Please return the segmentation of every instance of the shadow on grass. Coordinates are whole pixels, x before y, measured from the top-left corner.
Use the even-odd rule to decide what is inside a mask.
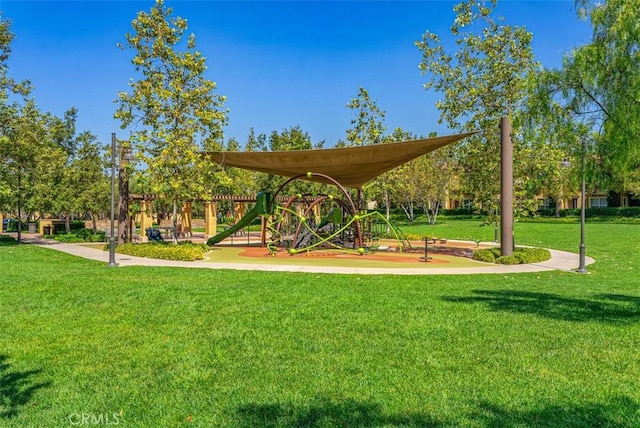
[[[439,421],[426,414],[414,413],[406,413],[395,415],[384,414],[381,404],[362,402],[350,399],[338,402],[327,399],[317,399],[306,405],[287,403],[265,404],[248,404],[237,408],[237,423],[233,426],[248,427],[263,427],[267,428],[286,427],[365,427],[385,426],[392,427],[398,426],[407,427],[430,427],[451,426],[451,424]]]
[[[617,397],[606,403],[592,403],[573,407],[569,404],[565,406],[555,405],[527,411],[508,409],[483,401],[475,404],[476,409],[471,417],[475,421],[479,422],[482,427],[520,427],[553,428],[557,427],[578,428],[604,427],[617,428],[640,426],[640,405],[627,397]]]
[[[624,323],[634,323],[640,321],[640,297],[612,294],[603,294],[595,295],[590,299],[569,298],[553,294],[506,290],[499,291],[489,290],[473,290],[474,296],[445,296],[442,300],[459,303],[480,303],[488,305],[491,310],[498,311],[505,311],[514,313],[533,314],[549,318],[562,320],[583,322]]]
[[[289,403],[265,404],[249,404],[237,408],[237,418],[233,426],[274,428],[303,427],[435,427],[466,425],[471,421],[477,426],[501,428],[512,427],[550,428],[561,427],[577,428],[606,427],[616,428],[640,426],[640,406],[629,397],[617,397],[606,403],[587,403],[583,405],[550,405],[531,410],[511,409],[485,401],[472,402],[472,409],[469,414],[460,414],[458,420],[440,420],[431,415],[419,413],[385,414],[380,404],[359,402],[351,399],[340,402],[325,399],[315,400],[307,405],[298,405]]]
[[[41,373],[41,370],[19,371],[12,370],[10,364],[6,361],[10,358],[5,355],[0,355],[0,419],[8,419],[17,416],[21,408],[31,402],[33,394],[39,389],[49,386],[51,382],[39,383],[33,382],[32,377]]]

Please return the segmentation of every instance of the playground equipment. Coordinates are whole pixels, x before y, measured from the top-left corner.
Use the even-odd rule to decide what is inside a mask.
[[[212,246],[247,226],[260,216],[263,220],[262,243],[266,246],[266,232],[273,232],[269,242],[273,245],[281,239],[280,247],[287,243],[289,237],[283,234],[286,220],[293,218],[297,225],[292,238],[294,249],[313,248],[327,244],[342,246],[340,239],[356,250],[363,249],[372,235],[371,227],[363,231],[363,227],[384,221],[388,233],[405,242],[402,234],[379,215],[360,212],[344,187],[358,190],[358,207],[362,206],[361,192],[363,185],[385,172],[427,153],[465,138],[476,132],[468,133],[366,146],[284,151],[256,152],[233,152],[223,151],[203,152],[202,156],[226,167],[233,167],[296,179],[300,179],[337,186],[339,190],[338,197],[328,195],[306,195],[295,201],[300,207],[300,202],[316,201],[316,206],[308,206],[294,214],[286,212],[276,206],[273,201],[280,201],[283,197],[276,195],[259,203],[245,216],[240,209],[235,211],[239,219],[232,227],[221,233],[217,233],[217,204],[222,201],[232,201],[236,204],[255,202],[255,198],[249,196],[213,195],[207,198],[184,202],[178,218],[177,232],[183,237],[192,237],[191,202],[203,202],[205,214],[205,236]],[[153,201],[158,195],[148,194],[134,195],[120,189],[120,213],[125,220],[119,221],[125,225],[119,228],[118,238],[129,239],[133,234],[133,225],[138,222],[141,231],[153,225],[152,212]],[[335,205],[334,217],[328,216],[328,211],[320,208],[330,202]],[[136,217],[129,215],[129,205],[133,202],[139,202]],[[322,212],[326,223],[318,228]],[[332,228],[332,235],[324,230],[323,225]],[[128,233],[119,231],[124,228],[128,225]],[[341,211],[341,218],[338,222],[337,210]],[[315,224],[302,219],[315,219]],[[273,227],[274,222],[283,224]],[[148,236],[142,235],[143,242]],[[281,211],[281,219],[276,211]],[[327,242],[327,236],[333,237]],[[331,236],[338,231],[338,236]],[[319,239],[323,244],[316,244]]]
[[[258,193],[255,206],[233,225],[224,231],[212,237],[207,241],[207,245],[215,245],[250,224],[258,217],[263,217],[262,242],[273,255],[282,248],[293,254],[310,251],[321,248],[348,249],[356,250],[359,254],[363,254],[374,247],[377,238],[374,234],[373,222],[381,222],[396,240],[398,249],[401,251],[409,245],[403,234],[378,212],[359,213],[347,190],[327,175],[308,173],[293,177],[283,183],[273,195],[269,193]],[[316,175],[337,187],[341,194],[337,197],[330,194],[308,195],[297,194],[287,198],[283,205],[277,205],[278,197],[292,181],[303,178],[310,178]]]
[[[252,223],[254,219],[260,216],[264,216],[270,213],[269,209],[271,200],[271,194],[269,193],[262,192],[257,195],[255,206],[240,219],[240,220],[230,227],[222,232],[208,239],[207,244],[211,246],[216,244],[242,229],[246,227]]]

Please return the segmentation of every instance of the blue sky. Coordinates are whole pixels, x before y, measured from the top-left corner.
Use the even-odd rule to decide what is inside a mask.
[[[449,28],[454,18],[453,5],[457,2],[443,1],[386,2],[382,1],[324,2],[302,1],[196,1],[166,0],[166,4],[174,8],[174,15],[188,19],[189,31],[197,34],[197,48],[207,57],[207,77],[218,84],[217,93],[227,97],[230,124],[225,129],[225,138],[234,137],[244,144],[251,126],[259,133],[269,133],[298,125],[309,133],[314,143],[324,140],[329,147],[345,136],[353,114],[345,105],[357,95],[359,86],[363,86],[386,114],[385,124],[390,131],[397,126],[423,136],[434,130],[444,135],[448,130],[437,124],[438,112],[433,105],[440,95],[422,89],[424,78],[419,72],[420,52],[412,45],[428,29],[450,42]],[[115,44],[123,42],[138,11],[150,9],[154,1],[60,1],[0,0],[3,17],[11,19],[16,37],[9,62],[10,74],[17,79],[30,79],[35,87],[34,96],[41,109],[59,115],[73,106],[79,109],[78,130],[89,130],[107,144],[113,131],[122,140],[129,136],[114,118],[116,92],[128,90],[128,81],[134,74],[130,52],[120,50]],[[525,25],[534,34],[533,48],[538,60],[548,67],[559,66],[563,54],[590,40],[590,26],[577,20],[572,1],[511,1],[501,1],[499,9],[509,25]]]

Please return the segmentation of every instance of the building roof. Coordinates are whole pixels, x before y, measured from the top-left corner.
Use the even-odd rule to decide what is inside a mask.
[[[328,183],[324,178],[312,174],[323,174],[331,177],[346,187],[358,188],[382,174],[413,159],[442,147],[458,141],[475,133],[475,132],[384,144],[341,148],[266,152],[228,152],[224,151],[208,152],[205,155],[219,164],[286,177],[305,176],[300,178],[312,181]]]

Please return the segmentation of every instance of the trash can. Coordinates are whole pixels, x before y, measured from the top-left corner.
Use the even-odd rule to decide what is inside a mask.
[[[28,232],[29,234],[33,234],[37,233],[37,227],[36,223],[29,223],[28,226]]]

